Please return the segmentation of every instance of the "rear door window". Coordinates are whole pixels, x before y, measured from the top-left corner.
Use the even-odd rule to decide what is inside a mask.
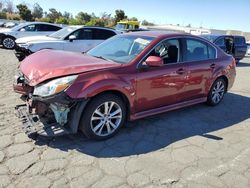
[[[204,60],[215,59],[216,57],[216,51],[214,47],[213,47],[209,44],[202,41],[200,41],[196,39],[186,39],[186,46],[184,58],[184,61],[200,61]]]
[[[37,26],[37,30],[40,31],[44,32],[43,31],[45,32],[52,31],[57,31],[61,29],[61,28],[56,26],[45,24],[38,24]]]
[[[93,39],[96,40],[105,40],[117,34],[113,31],[105,29],[92,29],[93,31]]]
[[[79,29],[77,30],[71,34],[69,35],[74,35],[76,38],[76,40],[93,40],[93,33],[92,29]],[[69,37],[68,35],[67,40]]]

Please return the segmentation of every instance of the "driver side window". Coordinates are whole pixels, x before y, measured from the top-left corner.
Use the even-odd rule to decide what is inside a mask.
[[[27,32],[31,32],[36,31],[36,25],[32,24],[33,25],[29,25],[22,28],[19,30],[23,30],[23,29]]]
[[[80,29],[71,34],[72,36],[73,34],[76,38],[76,40],[92,40],[93,38],[93,33],[91,29]]]
[[[164,64],[168,64],[175,63],[179,62],[180,56],[180,44],[178,39],[168,39],[170,40],[166,40],[157,45],[149,55],[150,56],[157,56],[162,58],[164,62]]]

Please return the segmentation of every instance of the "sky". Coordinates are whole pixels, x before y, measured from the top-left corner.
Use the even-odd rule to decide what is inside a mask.
[[[140,21],[145,20],[159,24],[175,24],[186,25],[190,24],[194,27],[202,27],[210,29],[228,29],[246,31],[250,32],[250,0],[105,0],[39,0],[41,1],[34,0],[13,0],[13,3],[16,4],[24,2],[31,6],[37,2],[46,12],[50,8],[55,8],[62,12],[66,11],[71,13],[74,15],[81,11],[89,13],[93,12],[98,16],[104,12],[114,15],[116,9],[123,9],[128,17],[137,17]]]

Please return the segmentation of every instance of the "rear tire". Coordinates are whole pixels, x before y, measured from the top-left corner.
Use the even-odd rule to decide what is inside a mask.
[[[104,140],[109,138],[115,135],[123,125],[125,121],[126,113],[126,108],[123,101],[117,96],[112,94],[105,94],[97,97],[92,100],[86,107],[82,115],[79,125],[80,130],[89,138],[99,140]]]
[[[224,96],[224,95],[226,92],[226,88],[227,86],[225,80],[222,78],[218,78],[213,84],[209,92],[207,99],[207,104],[211,106],[215,106],[219,104],[222,100]]]
[[[3,38],[2,43],[3,47],[6,49],[14,49],[15,45],[16,45],[15,42],[15,38],[10,36],[7,36]]]

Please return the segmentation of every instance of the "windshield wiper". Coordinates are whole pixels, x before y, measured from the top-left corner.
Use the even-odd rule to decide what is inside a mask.
[[[92,56],[94,57],[108,61],[115,62],[113,60],[106,58],[102,56]]]

